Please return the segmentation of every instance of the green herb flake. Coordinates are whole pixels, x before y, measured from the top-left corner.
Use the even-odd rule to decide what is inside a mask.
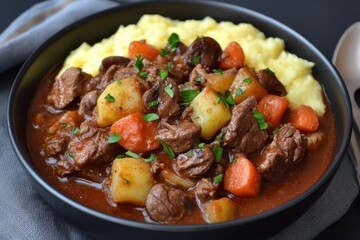
[[[161,80],[165,80],[168,76],[168,71],[164,70],[165,69],[160,69],[159,75],[160,75]]]
[[[143,121],[144,120],[148,122],[154,121],[159,119],[160,118],[158,114],[154,113],[147,113],[149,114],[145,114],[143,117]]]
[[[153,153],[152,153],[149,158],[145,158],[144,161],[146,162],[150,162],[151,163],[155,161],[156,157],[157,156]]]
[[[200,92],[199,90],[183,90],[185,91],[181,91],[180,94],[181,98],[185,104],[183,105],[189,105],[193,100]]]
[[[246,78],[242,81],[248,84],[252,83],[252,79],[250,78]]]
[[[201,143],[196,146],[199,148],[203,148],[205,145],[205,143]]]
[[[69,153],[69,157],[72,158],[74,158],[76,156],[75,153]]]
[[[115,81],[117,84],[121,84],[121,80],[117,80]]]
[[[263,70],[265,71],[265,72],[272,75],[276,75],[275,74],[270,68],[267,68]]]
[[[169,36],[168,41],[168,42],[170,46],[169,50],[172,52],[175,51],[180,41],[179,38],[178,34],[174,33],[173,33]]]
[[[171,70],[173,67],[173,63],[172,62],[168,62],[166,65],[168,70]]]
[[[73,127],[70,132],[72,135],[75,135],[79,133],[80,131],[80,129],[76,127]]]
[[[174,159],[175,157],[175,153],[173,151],[163,140],[159,140],[162,146],[164,151],[168,154],[171,159]]]
[[[230,93],[226,98],[226,102],[231,105],[235,105],[236,103],[234,99]]]
[[[215,101],[217,105],[218,104],[219,104],[221,100],[220,96],[219,98],[218,96]]]
[[[158,100],[154,100],[152,101],[147,104],[149,108],[150,106],[150,108],[153,107],[154,107],[158,105],[159,104]]]
[[[193,152],[192,151],[188,151],[186,154],[187,156],[191,158],[192,156],[193,158]]]
[[[273,133],[272,131],[273,136],[277,135],[279,131],[279,127],[276,127],[273,131]]]
[[[174,93],[172,89],[173,85],[172,87],[172,84],[168,84],[164,89],[164,90],[172,99],[174,97]]]
[[[135,56],[135,61],[134,66],[139,72],[143,69],[144,65],[143,61],[143,57],[139,55]]]
[[[195,56],[191,57],[191,62],[194,66],[195,65],[199,64],[201,60],[201,56]]]
[[[264,115],[260,112],[256,110],[252,112],[252,114],[256,120],[258,124],[260,130],[266,130],[268,127],[268,125],[265,120]]]
[[[127,155],[123,154],[119,154],[116,158],[116,159],[120,159],[125,157]]]
[[[265,119],[263,114],[260,112],[256,110],[254,111],[252,112],[254,113],[252,113],[255,119],[260,120],[264,120]]]
[[[229,103],[227,102],[226,97],[225,95],[219,92],[218,91],[218,96],[220,96],[216,99],[216,103],[219,104],[220,102],[221,99],[225,105],[227,109],[230,109]],[[220,101],[219,99],[220,97]]]
[[[197,77],[193,80],[198,83],[202,83],[203,81],[201,77]]]
[[[266,122],[263,122],[259,123],[259,129],[262,130],[266,130],[268,128],[268,124]]]
[[[160,51],[160,55],[163,57],[170,54],[170,52],[164,49],[161,49]]]
[[[220,141],[221,142],[222,141],[223,133],[224,132],[220,132],[215,138],[215,141]]]
[[[202,35],[198,35],[197,38],[198,39],[204,38],[206,36]]]
[[[240,88],[236,90],[236,96],[241,96],[243,94],[244,90],[243,90]]]
[[[108,137],[108,143],[113,144],[111,143],[115,143],[119,141],[120,141],[121,137],[120,135],[114,132]]]
[[[144,79],[147,79],[148,75],[148,73],[144,71],[140,71],[142,72],[139,72],[140,77]]]
[[[212,71],[217,74],[223,74],[224,72],[222,70],[218,69],[213,69]]]
[[[141,158],[139,155],[129,150],[126,152],[125,151],[125,155],[129,156],[130,157],[137,158],[137,159]]]
[[[107,101],[108,101],[112,103],[116,102],[115,101],[115,99],[110,93],[108,94],[104,97]]]
[[[215,146],[212,150],[212,151],[214,155],[215,161],[216,163],[220,163],[222,156],[223,152],[223,148],[219,146]]]
[[[216,175],[213,179],[213,184],[215,185],[221,183],[223,179],[223,174],[220,174]]]

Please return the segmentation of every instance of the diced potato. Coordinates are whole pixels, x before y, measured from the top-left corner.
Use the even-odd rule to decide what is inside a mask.
[[[193,100],[190,105],[194,109],[190,117],[193,122],[201,126],[201,137],[206,140],[210,140],[231,118],[231,114],[229,108],[228,110],[222,100],[221,102],[218,95],[214,90],[209,87],[205,87],[200,94],[196,96]]]
[[[186,189],[187,189],[195,185],[195,182],[193,181],[182,178],[175,174],[175,173],[165,169],[163,169],[160,173],[160,174],[164,179],[170,183],[183,188]]]
[[[204,206],[203,212],[205,219],[208,223],[216,223],[233,220],[235,217],[237,206],[232,200],[226,197],[220,199],[214,200],[208,203]]]
[[[140,83],[135,79],[131,78],[127,78],[114,82],[107,86],[100,96],[97,101],[96,111],[95,116],[98,126],[103,127],[109,126],[117,120],[131,113],[138,112],[142,112],[142,101],[143,89]]]
[[[153,185],[153,176],[150,167],[149,163],[147,163],[141,158],[138,159],[134,158],[124,158],[120,159],[116,159],[113,164],[111,170],[111,184],[110,188],[112,200],[117,203],[130,203],[141,206],[144,206],[148,193]]]
[[[213,73],[207,74],[206,77],[206,86],[208,86],[215,90],[216,92],[220,92],[224,94],[225,94],[225,91],[229,90],[229,88],[231,85],[236,75],[237,71],[227,70],[228,71],[224,71],[223,74]]]
[[[255,96],[258,101],[260,101],[262,97],[263,97],[268,94],[267,93],[266,89],[261,85],[257,77],[251,69],[244,67],[243,66],[238,72],[236,76],[229,89],[231,94],[235,100],[236,104],[238,104],[247,98],[252,95]]]

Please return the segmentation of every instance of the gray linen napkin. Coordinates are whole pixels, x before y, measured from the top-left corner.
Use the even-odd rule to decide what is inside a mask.
[[[40,240],[55,239],[91,239],[55,213],[41,198],[29,184],[13,150],[6,130],[6,104],[0,104],[0,136],[5,136],[0,138],[0,239],[36,239]],[[0,36],[0,72],[6,70],[10,67],[25,60],[30,53],[51,35],[76,20],[95,12],[118,5],[112,1],[90,0],[53,0],[40,3],[28,10],[12,23]],[[311,239],[340,218],[346,213],[359,191],[353,166],[347,155],[342,163],[331,184],[318,201],[295,222],[282,232],[271,239],[293,239]],[[16,73],[11,73],[6,80],[0,82],[0,103],[7,103],[10,82]],[[32,23],[36,23],[29,31],[21,28],[29,19],[33,19]]]

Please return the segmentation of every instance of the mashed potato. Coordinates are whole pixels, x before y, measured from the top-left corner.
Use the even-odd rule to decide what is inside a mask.
[[[295,55],[285,51],[285,45],[283,40],[278,38],[266,37],[263,33],[250,24],[242,23],[236,25],[230,22],[221,22],[217,23],[214,19],[207,17],[200,21],[196,20],[179,21],[166,18],[159,15],[144,15],[136,25],[120,26],[117,32],[110,37],[92,46],[84,43],[70,54],[65,61],[63,68],[60,72],[60,74],[67,68],[72,66],[81,68],[86,72],[94,76],[98,74],[100,64],[102,59],[111,55],[128,56],[128,47],[131,41],[145,39],[148,43],[160,48],[164,47],[170,34],[176,32],[179,36],[182,42],[188,45],[200,35],[209,36],[217,40],[223,49],[232,41],[237,41],[242,47],[245,53],[246,65],[253,67],[257,70],[263,69],[269,67],[276,75],[286,88],[288,92],[287,97],[290,103],[290,107],[294,109],[302,104],[310,106],[316,111],[319,116],[323,115],[325,111],[325,106],[322,96],[322,89],[318,82],[312,77],[312,68],[315,64],[300,58]]]

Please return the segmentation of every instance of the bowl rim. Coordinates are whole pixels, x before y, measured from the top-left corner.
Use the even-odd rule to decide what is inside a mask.
[[[352,112],[350,104],[350,99],[344,82],[335,68],[332,63],[328,61],[318,49],[306,39],[295,31],[284,24],[274,19],[259,12],[238,5],[222,2],[195,0],[191,1],[185,0],[176,0],[167,2],[166,0],[151,0],[151,1],[127,3],[104,10],[103,10],[74,22],[53,35],[36,49],[24,63],[16,77],[10,91],[7,109],[7,125],[10,138],[14,150],[22,166],[38,185],[64,203],[84,213],[106,221],[131,227],[157,231],[176,231],[180,232],[209,230],[246,224],[264,219],[276,214],[283,212],[301,202],[309,197],[327,181],[336,171],[345,155],[350,140],[352,125]],[[135,221],[109,215],[85,206],[67,197],[51,186],[38,174],[37,170],[26,161],[26,156],[18,147],[18,143],[13,126],[13,114],[14,100],[16,96],[16,92],[26,72],[32,64],[35,59],[57,39],[66,33],[79,27],[90,20],[94,20],[113,12],[125,11],[129,8],[135,8],[139,6],[149,5],[150,8],[152,3],[169,4],[175,3],[180,4],[199,5],[216,7],[234,10],[239,13],[245,13],[262,21],[268,22],[274,25],[283,31],[290,33],[301,41],[308,48],[326,64],[331,73],[338,81],[340,87],[340,91],[345,98],[346,106],[346,120],[347,128],[344,129],[345,133],[345,138],[341,145],[337,154],[333,156],[333,161],[318,181],[303,193],[295,198],[279,206],[256,215],[224,222],[213,224],[203,224],[169,225]]]

